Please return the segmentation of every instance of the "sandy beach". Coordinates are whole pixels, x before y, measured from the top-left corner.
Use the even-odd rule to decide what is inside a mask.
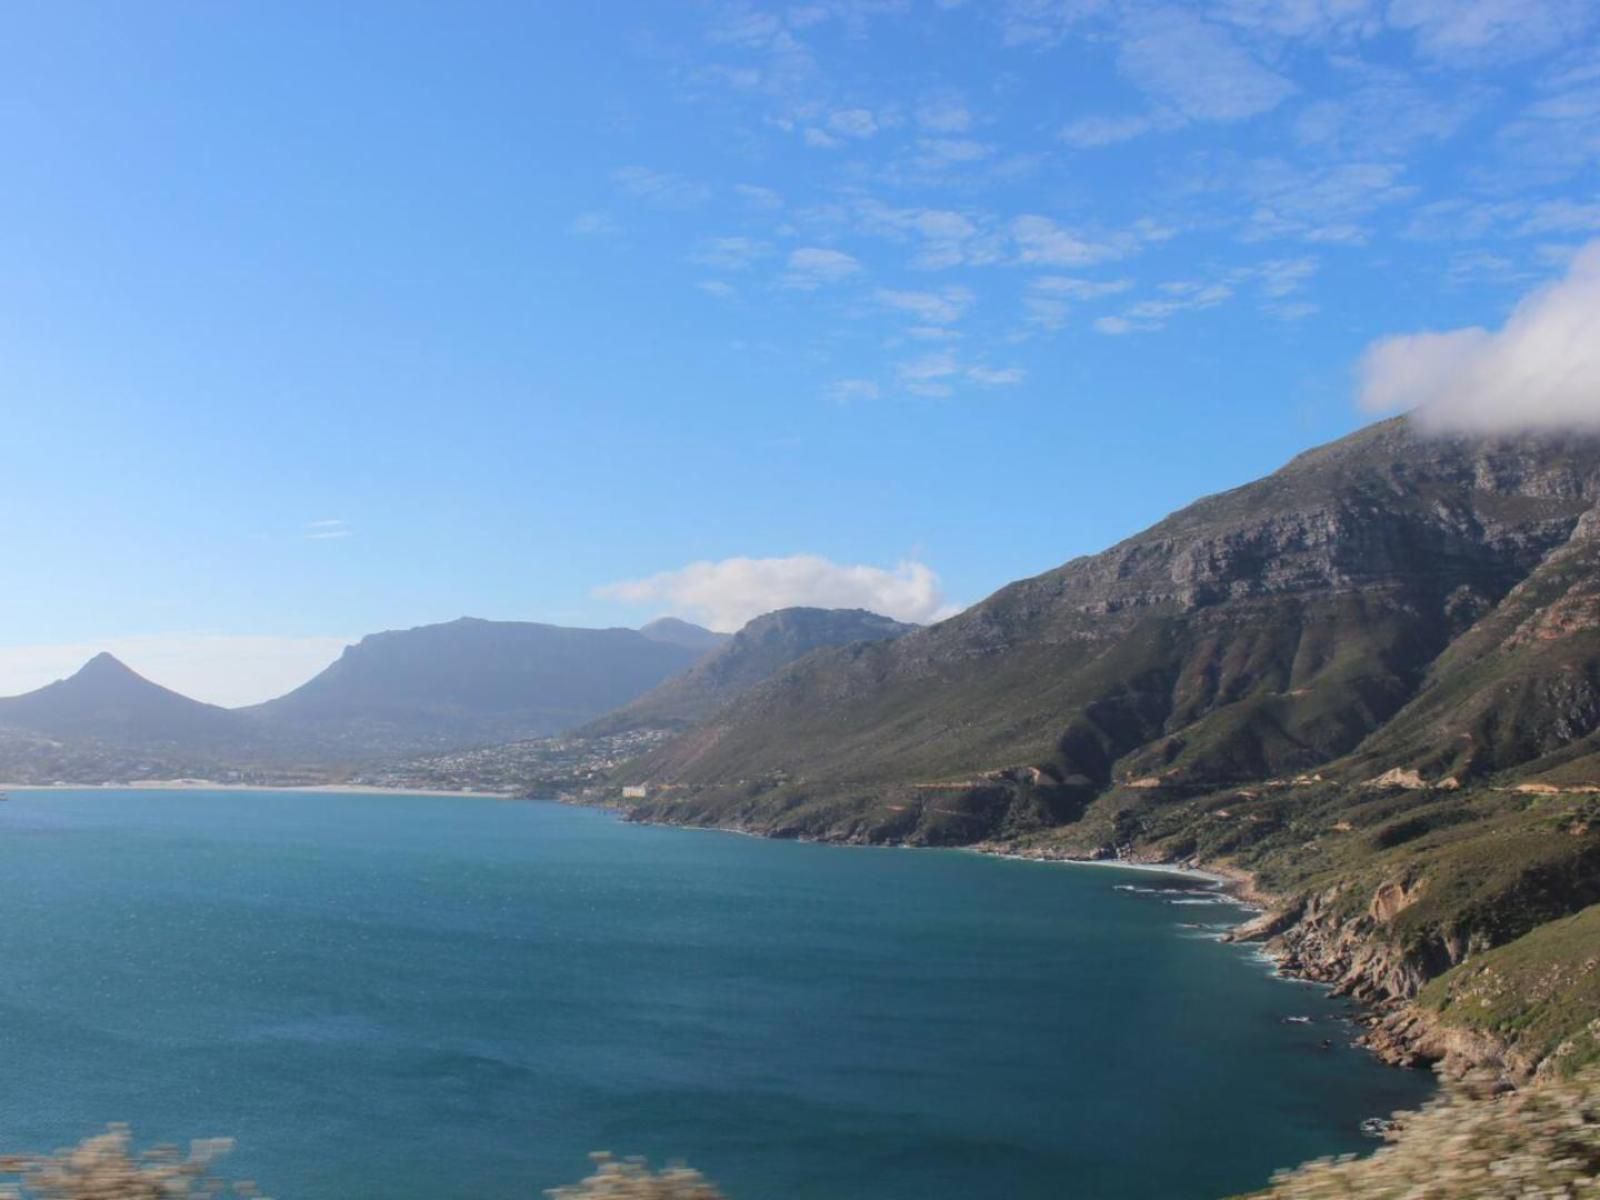
[[[86,784],[16,784],[0,782],[0,792],[101,791],[133,790],[259,792],[401,795],[505,799],[518,799],[517,793],[460,790],[397,788],[353,784],[267,785],[227,783],[197,779],[145,780],[118,783]]]

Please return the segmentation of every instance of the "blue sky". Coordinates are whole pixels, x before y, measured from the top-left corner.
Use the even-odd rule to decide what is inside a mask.
[[[1201,494],[1243,482],[1372,418],[1357,402],[1361,357],[1377,339],[1428,330],[1498,329],[1528,293],[1564,276],[1600,226],[1600,5],[1582,0],[1230,0],[1204,5],[1087,1],[829,0],[783,4],[11,4],[0,43],[0,395],[7,433],[0,459],[10,578],[0,597],[0,692],[44,682],[84,650],[108,644],[163,681],[227,702],[258,698],[326,660],[345,636],[470,614],[574,624],[634,624],[667,610],[725,625],[775,603],[862,601],[922,620],[1126,535]]]

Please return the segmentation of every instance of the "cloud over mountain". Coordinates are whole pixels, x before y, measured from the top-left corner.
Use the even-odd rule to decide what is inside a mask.
[[[720,630],[735,630],[757,615],[788,607],[862,608],[903,621],[925,623],[942,619],[958,610],[945,599],[937,574],[924,564],[908,559],[889,569],[861,564],[840,564],[817,555],[795,555],[786,557],[758,558],[741,557],[698,562],[640,579],[622,581],[595,589],[599,596],[634,604],[662,604],[674,613],[690,616]]]
[[[1592,242],[1575,257],[1565,278],[1527,294],[1498,331],[1476,327],[1389,337],[1370,346],[1360,365],[1362,406],[1375,412],[1413,409],[1420,424],[1439,431],[1485,432],[1568,429],[1600,430],[1600,243]]]

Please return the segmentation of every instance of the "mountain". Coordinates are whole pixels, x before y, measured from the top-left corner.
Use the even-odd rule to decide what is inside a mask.
[[[697,724],[793,662],[820,648],[894,639],[919,628],[865,610],[793,607],[755,617],[714,652],[680,675],[675,676],[629,704],[585,728],[589,734],[613,734],[632,729],[677,729]]]
[[[247,742],[249,735],[244,723],[230,710],[192,700],[143,678],[107,652],[90,659],[76,674],[24,695],[0,699],[0,726],[64,740],[89,740],[119,745],[138,743],[157,751],[178,747],[195,751],[215,751]]]
[[[320,674],[285,696],[239,711],[275,742],[302,745],[319,755],[368,760],[388,754],[475,745],[552,734],[569,729],[625,703],[696,662],[702,651],[628,629],[579,629],[540,624],[462,618],[452,622],[368,635]]]
[[[732,635],[707,629],[674,617],[662,617],[647,623],[638,631],[646,638],[675,645],[702,653],[714,650],[726,644]]]
[[[926,784],[1015,769],[1086,797],[1130,779],[1201,788],[1309,769],[1352,750],[1413,699],[1439,656],[1570,540],[1600,495],[1600,446],[1594,439],[1477,441],[1422,439],[1402,422],[1387,422],[1305,455],[1265,480],[1196,503],[1117,547],[1010,586],[951,620],[895,641],[824,653],[748,695],[735,713],[663,750],[647,767],[658,780],[707,786],[737,778],[803,777],[815,796],[873,785]]]
[[[1500,946],[1526,978],[1582,974],[1540,930],[1600,902],[1600,437],[1427,437],[1399,418],[1303,454],[1269,477],[1195,503],[1113,548],[1011,585],[952,619],[894,640],[817,651],[623,770],[617,782],[649,785],[635,817],[835,840],[916,844],[996,844],[1025,855],[1203,861],[1249,872],[1276,905],[1259,927],[1292,970],[1395,1009],[1373,1036],[1394,1058],[1488,1058],[1514,1076],[1539,1071],[1557,1042],[1568,1066],[1600,1057],[1600,1011],[1569,1005],[1560,1018],[1500,1003],[1498,1029],[1486,1032],[1447,998],[1484,985],[1451,982]],[[1408,1004],[1434,978],[1436,1003]],[[1541,1028],[1539,1047],[1518,1031]]]

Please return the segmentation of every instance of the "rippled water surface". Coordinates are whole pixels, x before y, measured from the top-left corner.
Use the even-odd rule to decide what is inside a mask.
[[[1341,1008],[1314,988],[1274,979],[1247,949],[1216,944],[1209,929],[1238,915],[1187,881],[1142,873],[1000,861],[956,852],[845,849],[622,824],[603,812],[473,799],[321,794],[91,791],[16,794],[0,808],[0,1151],[56,1147],[112,1121],[132,1121],[142,1142],[227,1134],[239,1140],[230,1173],[255,1178],[277,1200],[510,1200],[580,1177],[591,1149],[689,1160],[740,1200],[1206,1199],[1260,1185],[1273,1169],[1314,1155],[1371,1148],[1356,1128],[1362,1118],[1421,1101],[1428,1079],[1384,1068],[1352,1048]]]

